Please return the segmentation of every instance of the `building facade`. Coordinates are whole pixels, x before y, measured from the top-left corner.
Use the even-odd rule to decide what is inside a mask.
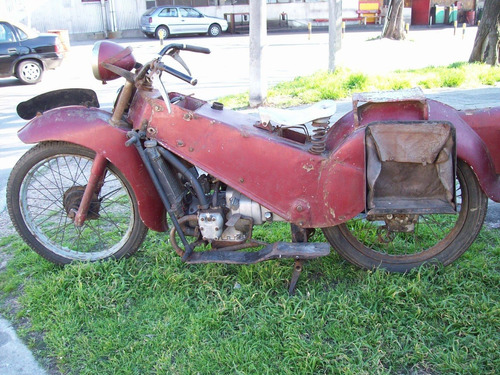
[[[249,0],[0,0],[0,18],[7,18],[24,23],[40,31],[55,30],[66,30],[74,39],[80,35],[87,38],[94,36],[98,38],[112,36],[111,34],[128,35],[139,34],[139,18],[148,8],[158,5],[183,5],[196,7],[205,14],[223,18],[228,15],[233,14],[239,22],[248,21],[249,5]],[[281,25],[285,19],[287,27],[305,27],[309,22],[324,21],[328,19],[328,0],[267,0],[267,17],[270,24],[275,23]],[[460,3],[461,9],[475,11],[482,6],[483,0],[463,0],[458,2],[451,0],[405,0],[405,14],[409,23],[418,10],[421,22],[428,22],[431,16],[432,6],[438,4],[446,7]],[[368,2],[374,3],[381,10],[390,0],[337,0],[342,6],[342,17],[349,18],[355,17],[362,4]]]

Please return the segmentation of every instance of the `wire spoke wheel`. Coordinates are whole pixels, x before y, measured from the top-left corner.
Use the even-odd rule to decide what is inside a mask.
[[[471,168],[459,160],[457,170],[456,188],[457,206],[457,214],[399,215],[395,214],[370,220],[363,214],[359,215],[346,223],[337,226],[323,229],[325,235],[333,247],[345,258],[352,263],[363,268],[371,269],[378,267],[397,272],[405,272],[424,263],[433,261],[448,265],[460,256],[472,243],[477,236],[482,226],[487,209],[487,200]]]
[[[93,193],[85,222],[81,227],[75,225],[73,220],[81,202],[89,178],[94,156],[91,151],[78,146],[62,143],[46,143],[35,146],[16,165],[9,180],[8,189],[9,212],[17,230],[29,245],[42,256],[55,263],[64,264],[75,260],[92,261],[113,257],[117,258],[135,252],[142,242],[147,231],[139,216],[135,197],[126,179],[112,165],[108,165],[98,189]]]

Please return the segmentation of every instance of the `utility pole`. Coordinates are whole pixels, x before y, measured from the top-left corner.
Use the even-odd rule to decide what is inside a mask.
[[[262,104],[266,98],[267,94],[267,78],[265,65],[266,61],[265,57],[267,42],[267,4],[266,0],[250,0],[249,41],[249,55],[250,66],[249,70],[250,86],[250,107],[256,107]]]
[[[335,63],[336,52],[340,49],[341,39],[341,31],[339,31],[341,27],[342,13],[342,0],[328,0],[329,6],[329,56],[328,69],[330,72],[334,72],[336,68],[336,61]]]

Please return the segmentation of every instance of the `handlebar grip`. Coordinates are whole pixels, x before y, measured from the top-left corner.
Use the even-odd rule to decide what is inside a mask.
[[[209,54],[211,53],[210,49],[203,47],[191,45],[184,45],[184,50],[189,51],[200,53]]]
[[[194,86],[197,84],[197,79],[194,78],[177,70],[166,65],[162,63],[161,65],[160,63],[160,68],[161,70],[166,72]]]

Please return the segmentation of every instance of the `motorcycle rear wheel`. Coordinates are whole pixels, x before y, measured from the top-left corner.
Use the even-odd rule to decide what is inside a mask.
[[[427,263],[434,262],[440,263],[445,266],[451,263],[467,250],[480,232],[487,210],[487,198],[481,189],[473,170],[464,162],[458,160],[456,185],[457,207],[458,215],[433,214],[429,215],[419,215],[414,231],[410,233],[396,232],[386,233],[384,227],[385,221],[366,221],[366,215],[359,215],[346,223],[336,226],[323,229],[324,234],[334,249],[349,262],[362,268],[369,269],[380,268],[393,272],[405,272]]]
[[[137,200],[129,183],[118,169],[109,162],[106,168],[103,184],[98,193],[94,193],[86,220],[81,227],[74,226],[70,211],[77,210],[89,177],[95,153],[81,146],[62,142],[45,142],[37,145],[30,150],[17,162],[10,175],[7,187],[7,204],[11,219],[18,233],[31,248],[46,259],[57,264],[65,264],[75,261],[96,261],[111,258],[119,258],[130,255],[138,250],[144,239],[148,230],[139,217]]]

